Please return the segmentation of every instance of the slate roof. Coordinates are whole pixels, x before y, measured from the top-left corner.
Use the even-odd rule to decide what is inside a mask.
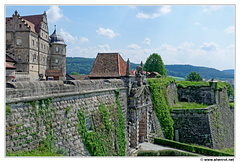
[[[119,53],[98,53],[97,57],[96,58],[89,77],[118,77],[126,75],[127,64],[126,63],[123,59]]]
[[[50,43],[53,44],[53,43],[58,44],[65,44],[65,43],[62,37],[56,33],[56,28],[50,37]]]

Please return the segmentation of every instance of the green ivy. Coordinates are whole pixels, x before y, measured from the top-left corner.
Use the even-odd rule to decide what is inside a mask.
[[[66,116],[68,114],[71,108],[71,106],[67,106],[65,112]]]
[[[93,123],[95,124],[95,126],[93,131],[87,131],[85,116],[83,110],[79,110],[78,113],[79,122],[77,125],[79,134],[81,135],[84,144],[89,152],[91,156],[125,156],[126,154],[126,146],[125,131],[124,133],[125,127],[124,123],[125,125],[124,117],[122,112],[122,108],[120,104],[119,95],[119,91],[116,91],[115,96],[116,94],[116,99],[117,111],[111,111],[111,113],[110,114],[110,109],[112,109],[112,107],[109,109],[102,103],[99,106],[99,107],[98,111],[94,112],[93,119],[97,121]],[[114,121],[113,117],[116,117],[117,122],[112,122]],[[100,121],[97,120],[100,118]],[[116,112],[116,114],[113,113]]]
[[[9,105],[6,105],[6,116],[9,116],[11,113],[11,109]]]
[[[117,106],[117,110],[118,122],[115,122],[116,134],[116,141],[117,139],[116,146],[118,151],[118,155],[121,156],[125,156],[126,152],[125,149],[126,151],[126,139],[124,129],[125,131],[125,119],[123,114],[122,109],[120,102],[119,95],[120,95],[120,91],[119,89],[115,91],[116,102]]]
[[[152,101],[154,110],[160,122],[164,136],[168,139],[173,139],[174,135],[174,122],[172,118],[171,119],[170,111],[171,109],[168,102],[167,95],[167,87],[170,83],[174,81],[173,79],[169,78],[161,78],[157,79],[148,79],[149,89],[150,87],[151,97]]]

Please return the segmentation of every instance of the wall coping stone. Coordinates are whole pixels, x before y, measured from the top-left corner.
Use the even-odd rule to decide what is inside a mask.
[[[6,99],[6,104],[20,102],[25,102],[29,101],[45,99],[50,98],[63,97],[67,96],[71,96],[87,94],[103,92],[113,91],[118,89],[122,90],[126,90],[128,88],[124,87],[119,87],[121,88],[110,88],[106,89],[92,90],[77,92],[60,93],[51,94],[35,96],[30,96],[26,97],[16,98]]]

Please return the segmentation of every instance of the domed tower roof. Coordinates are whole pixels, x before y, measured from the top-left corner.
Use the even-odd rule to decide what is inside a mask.
[[[51,36],[50,37],[50,44],[54,44],[52,43],[57,44],[65,44],[65,43],[62,37],[56,33],[56,27],[55,29]]]

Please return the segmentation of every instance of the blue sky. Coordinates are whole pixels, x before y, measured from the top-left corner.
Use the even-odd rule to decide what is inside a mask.
[[[49,34],[52,34],[55,25],[57,25],[57,33],[63,37],[67,45],[67,57],[82,57],[95,58],[98,52],[119,52],[126,61],[129,58],[131,62],[138,63],[141,61],[145,62],[148,56],[153,53],[157,53],[162,56],[163,61],[166,65],[173,64],[186,64],[216,68],[220,70],[235,68],[235,5],[168,5],[142,6],[138,5],[134,6],[125,5],[117,6],[94,6],[65,6],[61,5],[47,6],[15,6],[11,5],[5,7],[6,17],[10,17],[16,9],[21,16],[41,14],[46,10],[49,24]]]

